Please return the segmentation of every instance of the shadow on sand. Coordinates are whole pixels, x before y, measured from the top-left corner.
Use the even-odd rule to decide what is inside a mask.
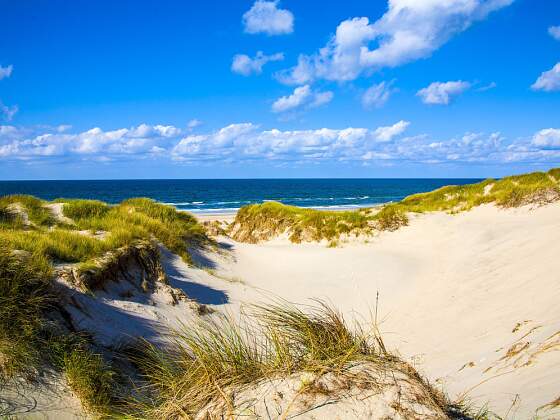
[[[162,257],[162,261],[170,286],[182,290],[188,297],[193,299],[202,304],[219,305],[225,304],[229,302],[229,297],[225,292],[200,283],[194,282],[180,258],[163,247],[160,251]],[[197,266],[210,269],[214,269],[217,265],[200,251],[190,250],[193,260]]]

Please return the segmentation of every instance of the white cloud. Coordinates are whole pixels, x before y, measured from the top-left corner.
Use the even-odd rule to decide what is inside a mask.
[[[276,113],[291,111],[305,107],[318,107],[328,103],[332,100],[334,96],[333,92],[329,91],[321,92],[312,90],[309,85],[306,85],[295,88],[292,94],[278,98],[272,105],[272,111]]]
[[[271,1],[257,0],[249,10],[243,16],[244,31],[251,34],[260,33],[265,33],[268,35],[273,35],[288,34],[293,32],[294,15],[288,10],[278,8],[278,1]]]
[[[425,104],[435,104],[448,105],[454,96],[459,95],[471,87],[470,83],[462,81],[450,81],[448,82],[432,82],[429,86],[418,91],[417,94]]]
[[[551,26],[550,28],[549,26],[548,32],[553,38],[559,41],[560,41],[560,26]]]
[[[540,90],[548,92],[556,91],[560,91],[560,61],[552,69],[548,71],[543,72],[537,80],[531,87],[534,90]]]
[[[13,68],[13,66],[11,65],[6,66],[8,67],[2,67],[0,64],[0,80],[1,80],[8,77],[12,74]]]
[[[388,0],[388,11],[377,21],[371,23],[367,17],[354,18],[343,21],[338,26],[335,34],[326,45],[313,55],[300,55],[296,66],[278,74],[278,79],[285,84],[299,84],[308,83],[315,79],[323,79],[341,81],[354,80],[365,71],[371,71],[385,67],[395,67],[430,55],[455,35],[465,30],[475,22],[486,18],[489,13],[509,5],[515,0]],[[374,47],[370,49],[372,42]]]
[[[408,127],[411,123],[407,121],[402,120],[390,126],[386,126],[378,127],[373,133],[375,138],[379,141],[384,142],[388,142],[392,140],[397,136],[401,135]]]
[[[380,108],[386,103],[393,92],[391,86],[393,82],[388,83],[384,81],[378,84],[375,84],[368,88],[362,96],[362,105],[366,108],[373,108],[371,107]]]
[[[0,157],[3,162],[14,161],[46,161],[53,159],[75,162],[87,160],[109,162],[123,159],[132,160],[154,159],[187,163],[191,165],[201,165],[207,162],[234,162],[238,164],[248,164],[252,162],[269,162],[275,165],[354,162],[360,165],[364,162],[385,164],[402,163],[440,163],[469,164],[473,162],[484,164],[504,164],[512,162],[539,163],[557,163],[560,159],[560,129],[543,129],[531,137],[508,141],[499,133],[484,134],[468,132],[457,137],[447,138],[436,138],[427,134],[422,134],[405,137],[403,133],[408,126],[408,122],[400,121],[394,125],[375,129],[354,127],[339,129],[325,128],[298,130],[261,129],[258,125],[248,122],[229,125],[219,129],[195,135],[171,126],[142,124],[138,126],[106,131],[96,127],[82,132],[58,131],[58,127],[20,127],[9,125],[0,125]]]
[[[251,73],[258,74],[262,73],[262,68],[267,62],[280,61],[284,59],[284,53],[278,53],[271,55],[265,55],[262,51],[258,51],[254,58],[252,58],[244,54],[236,54],[233,58],[231,69],[234,72],[248,77]]]
[[[147,156],[153,148],[167,149],[177,142],[177,137],[183,133],[179,128],[167,125],[150,125],[142,124],[135,127],[106,131],[96,127],[80,133],[69,133],[67,128],[63,126],[53,127],[41,127],[41,131],[27,128],[14,128],[7,130],[0,130],[0,156],[22,158],[30,158],[34,156],[92,156],[99,157],[103,155],[118,156],[124,155]]]
[[[17,105],[11,106],[4,105],[1,101],[0,104],[0,117],[7,121],[11,121],[19,109]]]
[[[299,107],[308,101],[311,96],[311,89],[309,85],[305,85],[300,87],[295,88],[292,94],[288,96],[284,96],[279,98],[273,103],[272,108],[273,112],[282,112],[294,109]]]
[[[534,135],[532,141],[535,146],[547,148],[560,148],[560,129],[548,128],[550,129],[545,129],[541,130]]]

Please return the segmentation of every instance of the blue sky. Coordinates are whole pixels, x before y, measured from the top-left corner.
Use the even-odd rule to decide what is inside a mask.
[[[306,177],[472,177],[495,176],[560,166],[560,3],[556,0],[413,0],[321,2],[297,0],[265,1],[100,1],[0,1],[0,179]]]

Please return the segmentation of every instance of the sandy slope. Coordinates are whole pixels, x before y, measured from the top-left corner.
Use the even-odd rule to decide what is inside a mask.
[[[376,293],[380,293],[379,318],[386,343],[456,398],[465,391],[480,404],[488,402],[493,410],[509,419],[529,419],[539,410],[540,418],[560,418],[560,408],[542,407],[560,397],[560,213],[559,203],[536,209],[500,210],[491,206],[484,206],[455,216],[437,213],[413,217],[409,226],[371,238],[368,243],[355,242],[333,249],[317,243],[296,245],[280,239],[257,245],[243,244],[221,237],[221,252],[206,253],[193,251],[200,268],[189,267],[177,256],[163,250],[162,261],[171,287],[216,310],[237,313],[244,303],[261,302],[280,297],[302,304],[315,297],[329,301],[348,316],[367,321],[375,307]],[[168,290],[163,286],[145,295],[126,282],[113,285],[98,293],[96,297],[78,296],[75,307],[69,309],[76,327],[90,331],[99,342],[109,345],[140,335],[157,340],[182,323],[187,324],[199,315],[188,301],[173,304]],[[52,409],[41,403],[28,413],[37,418],[76,418],[81,413],[65,407]]]
[[[241,244],[230,241],[224,244],[231,248],[231,258],[214,257],[208,262],[222,277],[241,279],[243,283],[232,283],[213,277],[206,280],[205,286],[226,294],[229,310],[235,310],[241,302],[261,301],[270,296],[279,296],[295,302],[304,302],[309,298],[325,298],[349,315],[368,318],[375,305],[376,291],[380,293],[379,317],[386,341],[433,380],[443,384],[453,398],[470,389],[468,395],[479,403],[488,402],[497,413],[520,419],[530,418],[537,409],[560,397],[560,203],[536,209],[501,210],[491,206],[484,206],[459,215],[430,214],[414,217],[409,226],[395,232],[385,232],[366,243],[350,243],[341,248],[330,249],[320,244],[295,245],[281,239],[258,245]],[[560,418],[560,408],[544,407],[537,413],[544,418]]]

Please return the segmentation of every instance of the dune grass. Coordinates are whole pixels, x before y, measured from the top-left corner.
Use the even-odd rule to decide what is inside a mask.
[[[5,203],[0,203],[0,228],[5,229],[15,228],[16,229],[23,229],[24,225],[22,217],[14,212],[13,209],[10,209],[9,205]]]
[[[98,201],[86,200],[56,200],[63,203],[63,214],[73,220],[72,224],[57,221],[44,201],[28,196],[15,195],[0,198],[0,381],[8,381],[14,377],[33,378],[41,371],[50,369],[63,375],[72,391],[79,397],[86,410],[97,415],[105,415],[113,410],[117,386],[115,369],[106,361],[106,357],[94,352],[89,338],[69,331],[67,327],[49,318],[46,313],[58,310],[51,286],[54,263],[80,263],[78,269],[98,268],[98,258],[111,251],[146,241],[159,241],[190,263],[189,247],[209,242],[204,229],[193,216],[147,199],[132,199],[113,206]]]
[[[515,207],[525,204],[529,204],[533,199],[538,202],[541,194],[549,192],[559,194],[560,188],[558,176],[560,169],[553,169],[548,172],[540,172],[506,177],[499,180],[488,179],[479,183],[459,186],[446,186],[431,192],[416,194],[407,197],[396,205],[405,212],[418,212],[441,211],[456,212],[468,210],[485,203],[494,203],[503,207]]]
[[[72,350],[64,353],[62,359],[63,365],[63,369],[68,385],[79,399],[86,410],[99,416],[105,416],[115,411],[113,406],[117,399],[116,394],[116,378],[117,374],[101,355],[93,352],[83,346],[75,346]]]
[[[64,204],[63,211],[65,216],[71,218],[75,221],[77,229],[93,231],[101,231],[109,233],[106,240],[111,248],[128,245],[138,239],[155,239],[161,242],[169,249],[179,255],[187,262],[192,262],[188,251],[188,247],[210,242],[204,229],[191,214],[177,211],[175,208],[161,204],[146,198],[134,198],[110,207],[101,202],[85,200],[74,200]]]
[[[374,229],[383,230],[394,230],[408,223],[408,219],[404,211],[397,207],[385,207],[376,213],[365,211],[328,211],[288,206],[275,202],[265,202],[267,203],[245,206],[238,211],[233,227],[233,237],[237,240],[244,242],[254,243],[274,237],[289,231],[289,238],[292,242],[299,243],[305,241],[317,241],[326,240],[334,244],[342,235],[370,235]]]
[[[230,391],[263,379],[285,377],[295,372],[307,372],[321,374],[345,370],[350,362],[358,361],[381,364],[397,363],[397,359],[386,352],[375,335],[357,328],[350,328],[339,312],[320,302],[316,307],[308,307],[304,310],[286,303],[261,306],[254,306],[249,317],[237,322],[228,317],[203,321],[185,327],[177,333],[175,345],[170,349],[160,349],[146,342],[142,347],[142,352],[136,352],[136,360],[148,385],[148,394],[156,397],[136,402],[136,408],[147,418],[191,418],[210,403],[223,400]]]
[[[110,206],[102,202],[93,200],[56,200],[63,203],[63,214],[73,220],[73,225],[62,224],[56,225],[51,216],[39,218],[35,216],[46,211],[50,215],[50,210],[44,207],[46,203],[28,196],[11,196],[0,200],[0,239],[12,249],[24,250],[42,259],[57,263],[87,263],[109,251],[132,244],[145,239],[158,241],[190,263],[189,247],[212,242],[206,235],[205,230],[192,215],[155,202],[149,199],[131,199],[114,206]],[[35,227],[26,228],[7,206],[16,203],[26,209],[35,208],[34,213],[28,213],[30,220],[34,220]],[[95,232],[102,232],[103,236],[95,236]]]
[[[275,202],[267,202],[262,204],[249,205],[241,208],[236,215],[235,225],[241,228],[233,234],[236,239],[246,242],[256,242],[277,236],[290,229],[290,241],[298,243],[304,241],[319,241],[323,239],[330,240],[338,238],[340,235],[367,230],[371,217],[361,212],[347,211],[322,211],[285,205]]]
[[[50,273],[50,266],[39,263],[28,255],[14,254],[4,242],[0,241],[0,378],[5,380],[19,373],[31,374],[41,358],[41,353],[39,343],[39,335],[43,327],[42,313],[49,306],[51,299],[48,293],[48,280]]]
[[[292,242],[328,240],[332,245],[343,235],[369,235],[377,231],[394,230],[409,223],[407,214],[440,211],[455,213],[466,211],[483,204],[493,203],[501,207],[517,207],[528,204],[541,204],[560,200],[560,167],[546,172],[540,172],[508,177],[498,180],[488,179],[479,183],[455,186],[446,186],[430,192],[410,195],[399,202],[386,204],[379,208],[363,209],[352,211],[327,211],[289,206],[274,202],[246,206],[240,209],[232,226],[232,234],[235,239],[244,242],[254,243],[272,238],[288,232]]]
[[[64,216],[76,221],[94,217],[102,217],[108,212],[110,208],[108,204],[101,201],[95,200],[76,199],[70,200],[62,199],[58,199],[57,202],[61,202],[64,204],[63,211]]]
[[[45,202],[35,197],[27,195],[9,195],[7,196],[0,197],[0,212],[5,215],[6,209],[10,206],[18,205],[21,206],[28,216],[30,222],[37,226],[51,226],[54,222],[51,212],[46,208],[44,206]],[[14,221],[18,219],[17,217],[11,219]],[[14,214],[13,210],[11,214]],[[1,214],[0,218],[2,218]]]
[[[33,381],[46,372],[62,375],[73,393],[78,396],[87,411],[99,415],[104,415],[112,411],[117,388],[114,380],[115,372],[102,356],[92,351],[88,337],[72,332],[46,314],[57,310],[56,298],[50,286],[52,267],[47,259],[42,255],[13,250],[12,245],[0,240],[0,386],[18,377]]]

